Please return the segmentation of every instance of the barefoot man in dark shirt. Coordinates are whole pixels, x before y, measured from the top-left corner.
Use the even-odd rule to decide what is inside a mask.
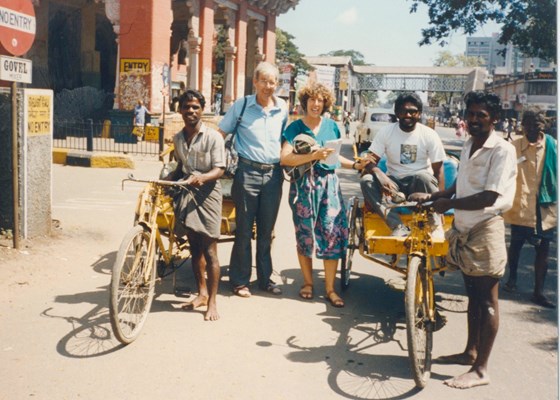
[[[192,256],[192,266],[199,291],[198,296],[192,301],[184,305],[184,310],[207,306],[205,320],[215,321],[219,319],[216,303],[216,298],[220,276],[220,266],[217,253],[217,242],[220,236],[222,201],[221,185],[219,178],[223,175],[225,167],[224,144],[221,134],[201,122],[202,112],[205,106],[205,98],[199,91],[189,89],[179,97],[179,109],[185,124],[184,128],[173,137],[174,149],[178,164],[177,169],[164,179],[172,180],[185,179],[189,185],[189,190],[174,198],[175,224],[175,234],[180,238],[187,236]]]

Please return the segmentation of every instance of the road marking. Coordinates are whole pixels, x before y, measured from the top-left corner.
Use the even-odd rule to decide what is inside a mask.
[[[64,209],[87,210],[112,210],[121,208],[125,206],[130,206],[136,203],[135,201],[127,200],[110,200],[91,198],[71,198],[64,200],[64,202],[52,204],[54,209]]]

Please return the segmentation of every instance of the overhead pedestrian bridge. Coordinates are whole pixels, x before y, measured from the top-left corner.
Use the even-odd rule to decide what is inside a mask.
[[[465,93],[469,91],[484,88],[484,80],[486,76],[486,70],[482,68],[442,67],[390,67],[354,65],[350,85],[353,91],[416,91]]]

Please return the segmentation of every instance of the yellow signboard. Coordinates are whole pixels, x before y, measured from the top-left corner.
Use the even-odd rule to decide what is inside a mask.
[[[47,95],[29,95],[27,99],[28,108],[27,111],[28,116],[27,121],[27,132],[29,136],[38,135],[50,135],[52,130],[51,121],[51,96]]]
[[[348,88],[348,72],[346,69],[342,69],[338,72],[340,73],[339,82],[339,89],[342,90],[347,90]]]
[[[146,126],[145,129],[145,135],[144,139],[147,141],[153,141],[157,142],[159,139],[159,127],[155,126]]]
[[[128,73],[145,74],[150,73],[150,59],[120,59],[120,73]]]

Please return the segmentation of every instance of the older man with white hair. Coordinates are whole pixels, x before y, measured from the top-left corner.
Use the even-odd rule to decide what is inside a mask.
[[[233,180],[232,196],[236,209],[236,224],[235,239],[231,255],[229,270],[230,282],[236,295],[243,297],[251,297],[249,286],[251,276],[252,258],[251,242],[253,225],[256,221],[256,255],[257,277],[259,288],[275,295],[279,295],[283,292],[271,279],[272,271],[271,246],[273,230],[279,209],[282,193],[283,173],[280,166],[281,134],[286,126],[288,117],[287,105],[283,100],[274,95],[279,79],[279,72],[277,67],[267,62],[262,62],[256,67],[253,78],[253,84],[257,93],[236,101],[228,111],[218,126],[223,135],[236,131],[235,147],[239,156],[238,167]]]

